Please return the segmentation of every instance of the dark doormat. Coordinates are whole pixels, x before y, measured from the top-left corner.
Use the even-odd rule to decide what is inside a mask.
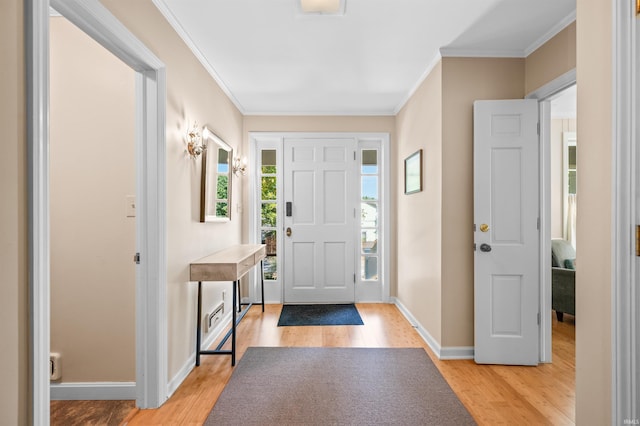
[[[316,305],[284,305],[278,322],[278,326],[311,326],[334,325],[364,325],[357,309],[354,304],[318,304]]]

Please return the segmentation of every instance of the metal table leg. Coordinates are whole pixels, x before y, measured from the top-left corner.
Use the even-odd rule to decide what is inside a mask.
[[[200,366],[200,359],[201,331],[202,325],[201,321],[202,299],[201,293],[202,287],[202,282],[200,281],[198,282],[197,311],[197,316],[196,320],[197,324],[196,347],[196,366]]]

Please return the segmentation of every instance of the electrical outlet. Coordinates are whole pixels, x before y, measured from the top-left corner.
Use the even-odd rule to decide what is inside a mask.
[[[209,317],[210,319],[210,315],[209,313],[205,313],[203,317],[204,327],[204,332],[207,333],[209,332],[210,326],[210,322]]]

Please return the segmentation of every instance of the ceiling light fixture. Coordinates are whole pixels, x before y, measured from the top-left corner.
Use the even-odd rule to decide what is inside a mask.
[[[343,15],[345,8],[345,0],[300,0],[301,9],[303,13],[316,14],[338,14]]]

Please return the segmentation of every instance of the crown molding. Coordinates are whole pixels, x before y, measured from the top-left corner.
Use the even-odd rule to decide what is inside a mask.
[[[246,115],[245,109],[236,97],[232,93],[228,87],[212,65],[206,58],[204,54],[199,50],[184,28],[180,24],[176,17],[163,0],[152,0],[153,3],[169,23],[203,66],[235,106],[239,110],[241,114]]]
[[[575,10],[561,20],[555,25],[546,33],[538,39],[531,44],[531,45],[524,49],[524,57],[528,56],[532,53],[550,40],[576,20],[576,12]]]

